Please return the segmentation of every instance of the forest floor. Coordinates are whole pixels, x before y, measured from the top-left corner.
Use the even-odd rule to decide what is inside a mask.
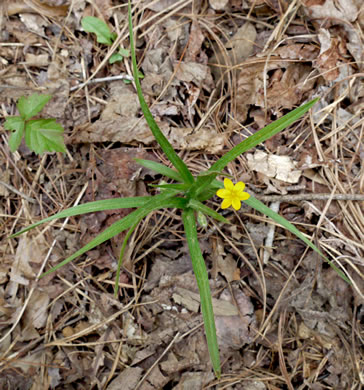
[[[218,157],[248,136],[312,98],[320,97],[318,104],[292,126],[230,163],[225,172],[248,185],[246,189],[287,219],[316,244],[351,280],[350,286],[312,250],[274,222],[244,205],[241,210],[221,210],[217,196],[207,203],[231,221],[230,226],[208,221],[208,226],[197,231],[209,274],[222,364],[222,378],[215,378],[207,350],[196,282],[192,270],[180,214],[172,209],[154,213],[143,220],[130,238],[122,271],[118,299],[113,295],[118,255],[124,237],[122,233],[44,278],[36,279],[42,269],[50,269],[132,210],[116,210],[85,215],[42,225],[13,240],[7,237],[30,224],[72,206],[95,200],[153,194],[162,177],[135,164],[135,156],[169,164],[143,119],[134,86],[130,83],[131,61],[126,51],[121,61],[110,64],[109,57],[120,48],[129,49],[126,2],[109,0],[4,1],[0,6],[0,208],[0,388],[4,390],[75,389],[136,390],[181,389],[293,390],[364,389],[364,38],[364,6],[362,0],[173,0],[133,1],[137,54],[145,97],[159,126],[195,175],[211,166]],[[3,126],[6,116],[15,115],[18,98],[36,93],[53,95],[40,116],[55,118],[65,129],[66,153],[34,154],[24,143],[12,154],[8,146],[9,133]],[[94,34],[86,33],[80,24],[84,16],[96,16],[105,21],[118,36],[113,46],[98,43]]]

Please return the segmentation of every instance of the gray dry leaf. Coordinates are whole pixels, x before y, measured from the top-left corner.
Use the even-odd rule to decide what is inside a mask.
[[[209,0],[209,5],[210,3],[211,8],[217,11],[226,10],[229,3],[229,0]]]
[[[340,20],[348,22],[353,22],[357,19],[358,13],[358,8],[355,3],[351,0],[336,0],[334,3],[334,0],[325,0],[322,4],[318,5],[313,5],[306,7],[309,9],[310,15],[313,19],[323,19]]]
[[[301,171],[295,169],[295,164],[289,156],[283,156],[269,155],[262,151],[258,150],[253,154],[247,154],[248,165],[250,169],[264,174],[269,177],[275,178],[282,181],[290,183],[298,183],[299,179],[301,175]]]
[[[187,82],[192,82],[198,86],[203,82],[206,83],[206,79],[208,78],[209,74],[209,70],[207,65],[201,64],[194,62],[177,62],[176,65],[176,76],[180,81]]]

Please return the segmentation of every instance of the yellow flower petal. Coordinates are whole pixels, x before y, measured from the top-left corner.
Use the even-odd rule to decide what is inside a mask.
[[[225,177],[224,182],[225,189],[232,191],[234,189],[234,185],[230,179],[226,178]]]
[[[244,183],[240,181],[235,185],[235,191],[244,191],[245,187],[245,183]]]
[[[232,201],[232,205],[235,210],[239,210],[241,207],[241,203],[239,199],[235,198],[233,198]]]
[[[221,208],[224,209],[225,209],[231,206],[232,202],[231,198],[227,198],[229,199],[224,199],[221,205]]]
[[[219,197],[223,199],[229,196],[230,195],[230,191],[229,191],[225,189],[219,189],[216,194]]]
[[[242,196],[239,196],[239,199],[242,201],[246,200],[250,198],[250,194],[246,192],[244,192],[240,195]]]

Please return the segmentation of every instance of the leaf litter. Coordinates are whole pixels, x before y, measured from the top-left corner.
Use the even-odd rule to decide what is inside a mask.
[[[346,268],[354,284],[348,286],[289,233],[245,207],[238,215],[226,210],[231,226],[210,225],[198,232],[210,276],[224,373],[220,382],[213,377],[203,333],[199,297],[185,243],[181,238],[181,217],[171,210],[151,216],[140,224],[130,241],[120,282],[121,288],[118,301],[112,295],[120,236],[92,251],[78,261],[37,282],[35,278],[53,239],[58,239],[49,260],[53,265],[129,211],[112,211],[70,219],[62,232],[58,222],[29,233],[17,242],[5,238],[23,226],[72,205],[85,187],[82,202],[122,196],[146,195],[154,192],[147,184],[158,184],[161,178],[137,166],[134,156],[164,162],[142,117],[133,86],[112,77],[130,74],[129,59],[110,65],[105,59],[110,50],[84,31],[79,21],[85,16],[99,16],[120,36],[123,47],[128,49],[125,2],[44,1],[5,2],[0,13],[0,87],[2,116],[16,115],[15,103],[20,97],[36,93],[53,94],[44,115],[55,118],[66,128],[67,155],[34,156],[23,145],[14,155],[9,152],[6,131],[2,131],[0,168],[1,178],[0,194],[2,221],[0,275],[0,387],[10,389],[52,388],[143,389],[181,389],[224,388],[252,390],[285,388],[356,389],[364,385],[364,357],[362,349],[364,304],[363,289],[364,228],[363,201],[331,201],[331,194],[364,194],[363,167],[363,7],[360,0],[251,1],[171,1],[139,2],[137,52],[146,99],[160,127],[195,172],[210,165],[222,151],[306,100],[319,96],[320,101],[305,119],[229,165],[228,172],[237,180],[243,180],[257,196],[305,194],[304,201],[279,200],[279,212]],[[324,194],[321,200],[310,199],[310,194]],[[268,248],[267,235],[273,234],[273,242]]]

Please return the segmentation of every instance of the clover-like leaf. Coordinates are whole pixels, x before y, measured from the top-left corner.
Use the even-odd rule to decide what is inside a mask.
[[[19,111],[20,115],[25,122],[40,112],[46,104],[51,99],[52,95],[44,95],[34,94],[28,97],[22,96],[17,103],[17,107]]]
[[[83,29],[87,32],[96,34],[97,38],[97,42],[111,46],[117,35],[111,32],[107,24],[99,18],[91,16],[87,16],[81,19],[81,24]]]
[[[7,117],[5,122],[4,125],[5,129],[12,131],[11,135],[10,136],[9,141],[10,151],[15,152],[19,146],[21,142],[23,135],[25,126],[25,122],[24,121],[21,117],[17,116],[13,116],[11,117]]]
[[[31,120],[26,124],[25,131],[25,140],[28,147],[32,150],[38,154],[40,154],[46,151],[52,152],[54,151],[61,152],[65,152],[66,150],[64,143],[63,136],[64,129],[60,124],[56,123],[55,119],[40,119],[38,120]]]

